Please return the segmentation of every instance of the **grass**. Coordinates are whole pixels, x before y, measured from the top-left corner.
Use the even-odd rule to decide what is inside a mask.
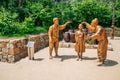
[[[36,35],[42,33],[46,33],[48,31],[42,27],[36,27],[33,33],[29,34],[21,33],[11,34],[13,35],[7,34],[9,35],[4,35],[4,36],[0,34],[0,38],[4,39],[9,38],[26,38],[30,36],[28,35]]]
[[[35,28],[34,32],[30,34],[20,33],[15,34],[11,35],[7,34],[9,35],[4,35],[4,36],[0,34],[0,38],[4,39],[9,38],[26,38],[30,36],[28,35],[34,35],[42,33],[47,33],[48,31],[48,30],[44,28],[46,27],[39,27],[39,26]],[[119,36],[120,38],[120,28],[116,28],[115,26],[115,36]],[[110,33],[110,28],[105,28],[107,31],[109,35]],[[91,40],[90,42],[89,40],[88,43],[92,44]]]

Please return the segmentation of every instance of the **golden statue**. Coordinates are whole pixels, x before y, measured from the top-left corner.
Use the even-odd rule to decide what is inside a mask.
[[[100,66],[102,63],[103,65],[106,59],[107,54],[108,42],[107,35],[105,29],[103,28],[99,25],[98,24],[98,19],[96,18],[92,20],[91,25],[86,22],[82,22],[82,24],[85,24],[87,29],[92,32],[96,33],[95,34],[91,36],[88,36],[87,39],[93,39],[93,40],[97,39],[99,43],[98,42],[97,54],[98,52],[98,57],[99,61],[97,61],[101,63]]]
[[[58,56],[58,52],[59,40],[58,41],[59,35],[59,31],[65,29],[68,23],[69,25],[70,21],[69,21],[64,24],[60,26],[59,27],[59,22],[58,18],[54,18],[53,21],[55,23],[51,26],[50,27],[48,32],[49,38],[49,47],[50,59],[52,59],[52,54],[53,48],[55,48],[55,52],[56,56],[55,54],[56,58]]]
[[[75,46],[75,50],[77,53],[78,57],[77,61],[79,61],[79,59],[82,60],[82,55],[84,51],[85,53],[85,39],[86,35],[85,34],[82,30],[83,28],[82,24],[79,24],[78,28],[79,30],[75,32],[75,38],[76,42]]]

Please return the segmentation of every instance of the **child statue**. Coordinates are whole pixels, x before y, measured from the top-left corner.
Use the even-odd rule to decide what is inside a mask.
[[[85,53],[85,36],[86,38],[85,32],[81,31],[83,30],[83,25],[81,24],[79,24],[78,29],[80,30],[76,31],[75,36],[76,43],[75,46],[75,51],[76,51],[78,56],[77,61],[82,60],[82,55],[84,51]]]

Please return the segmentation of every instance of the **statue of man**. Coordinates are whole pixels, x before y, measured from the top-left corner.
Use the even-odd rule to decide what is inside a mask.
[[[100,62],[100,65],[104,64],[104,63],[106,59],[107,54],[108,42],[107,35],[105,29],[99,25],[98,26],[98,22],[99,22],[97,18],[96,18],[92,20],[91,25],[86,22],[82,22],[82,24],[85,24],[87,29],[90,31],[96,33],[94,35],[90,36],[88,36],[88,39],[93,39],[93,40],[97,39],[99,43],[98,42],[97,54],[98,52],[98,57],[99,61],[97,62]]]
[[[59,31],[65,29],[66,27],[70,22],[71,21],[69,21],[64,24],[60,26],[59,27],[59,22],[58,18],[54,18],[53,21],[54,24],[51,26],[50,27],[48,32],[49,38],[49,47],[50,59],[52,59],[52,52],[54,47],[55,49],[55,53],[56,55],[54,56],[58,57],[58,52],[59,42],[58,37],[59,39]]]

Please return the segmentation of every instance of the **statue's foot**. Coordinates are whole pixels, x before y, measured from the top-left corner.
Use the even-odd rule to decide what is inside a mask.
[[[52,59],[54,57],[50,56],[49,59]]]
[[[82,61],[82,58],[80,58],[80,61]]]
[[[103,62],[100,60],[96,61],[99,62]]]
[[[96,66],[104,66],[106,64],[101,64],[101,63]]]
[[[55,58],[59,57],[59,55],[55,55]]]
[[[79,58],[77,58],[76,61],[79,61]]]
[[[104,66],[105,65],[104,61],[101,61],[99,65],[98,63],[98,66]]]

